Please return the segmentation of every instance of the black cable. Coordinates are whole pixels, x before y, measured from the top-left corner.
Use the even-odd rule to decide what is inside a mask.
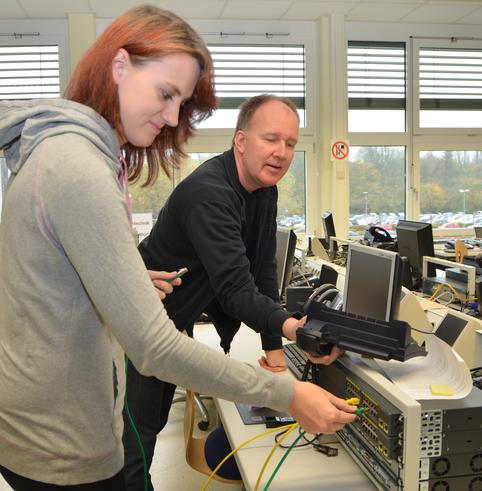
[[[435,332],[433,331],[431,332],[422,330],[412,327],[411,328],[411,329],[420,333],[427,334],[435,335]]]
[[[307,360],[305,365],[301,379],[301,381],[307,381],[309,373],[312,368],[313,365],[311,361],[309,360]],[[313,377],[313,374],[312,375]]]
[[[311,440],[307,439],[305,435],[303,435],[304,443],[297,444],[294,448],[299,448],[307,446],[312,444],[323,434],[319,433],[321,434],[316,434],[314,438],[310,439]],[[290,429],[288,428],[275,435],[275,442],[278,443],[278,440]],[[292,445],[283,445],[282,442],[279,446],[279,447],[285,449],[289,448]],[[298,431],[299,435],[303,431],[301,427],[298,427]]]

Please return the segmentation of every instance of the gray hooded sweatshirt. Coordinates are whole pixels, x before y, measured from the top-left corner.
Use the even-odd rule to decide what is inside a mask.
[[[293,397],[293,382],[289,379],[231,359],[181,334],[170,321],[154,289],[132,238],[124,193],[118,179],[120,169],[118,141],[108,123],[90,108],[65,100],[0,102],[0,141],[11,173],[3,203],[0,231],[0,465],[28,478],[58,485],[70,485],[104,480],[119,472],[123,465],[122,433],[123,429],[122,412],[124,397],[124,350],[141,373],[223,398],[286,411]]]

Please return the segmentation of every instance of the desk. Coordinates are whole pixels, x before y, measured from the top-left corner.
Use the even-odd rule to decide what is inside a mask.
[[[435,256],[444,259],[455,259],[455,251],[446,251],[443,247],[439,247],[435,246],[434,251]],[[468,249],[466,256],[471,257],[476,257],[478,254],[482,252],[482,248],[475,247],[471,249]]]
[[[338,457],[328,457],[314,450],[311,446],[295,449],[289,455],[270,486],[271,491],[289,491],[293,490],[314,491],[337,489],[355,491],[373,491],[377,489],[337,441],[335,436],[330,435],[330,444],[338,448],[339,452]],[[244,485],[248,491],[253,491],[260,470],[274,443],[274,435],[266,435],[250,444],[237,452],[236,458],[243,480]],[[244,425],[233,402],[222,400],[215,400],[216,406],[233,449],[248,439],[266,430],[265,425]],[[261,350],[259,336],[246,326],[242,326],[232,343],[231,357],[254,363]],[[261,490],[263,488],[283,454],[285,450],[278,449],[272,458],[263,476]],[[292,439],[290,435],[285,442],[291,443],[298,433],[296,431]]]

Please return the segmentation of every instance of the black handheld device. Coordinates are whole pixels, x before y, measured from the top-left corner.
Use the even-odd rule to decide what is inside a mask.
[[[317,302],[312,302],[307,309],[308,319],[305,325],[297,330],[296,337],[296,344],[306,352],[316,355],[325,355],[330,352],[333,344],[350,351],[380,359],[404,361],[417,356],[426,356],[427,352],[411,338],[409,324],[403,321],[395,320],[387,322],[366,317],[333,310]]]

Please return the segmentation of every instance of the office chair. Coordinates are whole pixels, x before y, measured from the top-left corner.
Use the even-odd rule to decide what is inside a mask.
[[[197,393],[193,393],[194,401],[195,405],[199,411],[202,419],[198,423],[198,428],[203,431],[206,431],[209,427],[210,423],[210,419],[208,410],[203,402],[203,399],[213,399],[208,396],[203,396]],[[174,397],[172,404],[180,402],[187,402],[187,395],[181,395],[175,398]],[[176,388],[176,392],[181,388]]]
[[[455,253],[455,261],[458,263],[463,263],[463,261],[464,257],[468,255],[468,251],[466,246],[463,240],[455,240],[455,247],[454,245]]]
[[[221,427],[206,436],[199,438],[193,436],[194,423],[195,417],[195,395],[193,391],[186,389],[186,400],[184,418],[184,431],[185,451],[186,461],[190,467],[203,474],[209,476],[213,470],[208,464],[205,451],[206,446],[210,444],[209,439],[219,437],[218,430],[224,431]],[[242,483],[242,479],[231,479],[223,477],[223,467],[231,461],[231,468],[234,464],[236,472],[230,472],[229,474],[235,474],[240,475],[235,464],[234,457],[231,457],[221,468],[216,475],[212,476],[214,480],[228,484],[238,484]],[[229,444],[227,444],[228,448],[224,455],[230,453]]]

